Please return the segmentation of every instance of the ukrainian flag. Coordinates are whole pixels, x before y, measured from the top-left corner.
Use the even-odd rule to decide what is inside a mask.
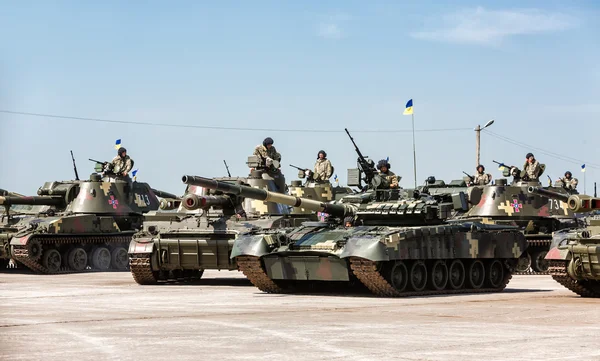
[[[581,171],[584,172],[585,172],[585,165],[584,163],[581,167]]]
[[[407,102],[406,106],[406,110],[405,108],[403,115],[412,115],[413,113],[413,100],[411,99]]]
[[[121,148],[121,139],[117,139],[115,143],[115,149],[117,149],[117,150]]]
[[[137,169],[132,172],[133,180],[136,181],[136,175],[138,171],[138,169]]]

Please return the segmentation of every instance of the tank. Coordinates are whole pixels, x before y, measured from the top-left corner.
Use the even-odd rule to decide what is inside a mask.
[[[55,181],[47,182],[37,190],[38,195],[30,197],[0,197],[0,204],[5,206],[24,205],[39,207],[33,216],[22,218],[0,234],[0,238],[10,243],[12,259],[38,273],[51,274],[90,271],[128,270],[127,248],[135,231],[141,228],[144,214],[159,207],[159,200],[152,188],[146,183],[133,181],[129,178],[118,177],[107,168],[96,167],[96,171],[103,169],[103,174],[92,173],[88,180]]]
[[[519,261],[516,274],[548,274],[548,263],[544,260],[552,241],[552,233],[562,229],[576,228],[578,224],[575,214],[567,207],[566,200],[571,193],[563,188],[558,186],[543,187],[539,181],[525,181],[516,176],[510,184],[506,178],[497,179],[494,184],[469,187],[467,192],[470,205],[470,210],[455,220],[459,222],[474,221],[489,224],[499,224],[516,225],[523,231],[528,243],[527,250]],[[505,171],[503,175],[518,174],[522,173],[513,166],[509,172]],[[561,195],[561,198],[549,198],[545,191]],[[532,193],[527,190],[532,186],[540,191]]]
[[[208,189],[197,182],[197,177],[187,175],[182,177],[182,181],[187,185],[180,203],[171,205],[176,208],[175,212],[164,212],[165,207],[161,206],[162,211],[152,212],[147,215],[142,230],[134,235],[129,248],[130,265],[133,278],[139,284],[146,285],[173,281],[182,282],[200,279],[205,269],[237,271],[239,266],[230,256],[234,241],[238,235],[254,230],[296,226],[307,220],[317,220],[319,215],[305,209],[245,198]],[[322,201],[330,201],[341,193],[345,194],[352,193],[352,189],[345,187],[333,187],[329,184],[316,184],[308,180],[304,185],[300,180],[296,180],[286,187],[291,194],[305,195],[311,199]],[[250,156],[247,163],[252,170],[247,177],[220,177],[215,180],[234,185],[241,184],[257,189],[279,191],[277,185],[265,170],[258,167],[255,161],[255,156]]]
[[[18,264],[15,260],[11,258],[9,234],[17,231],[14,225],[22,221],[23,218],[31,217],[36,214],[40,206],[28,205],[10,205],[6,206],[0,206],[0,270],[8,268],[18,268]],[[21,194],[0,189],[0,196],[19,197],[23,197],[23,195]]]
[[[600,224],[593,214],[589,216],[587,227],[559,231],[554,233],[551,248],[545,258],[549,265],[549,271],[553,279],[566,288],[583,297],[589,297],[600,298]],[[567,206],[573,213],[589,213],[600,210],[600,198],[593,197],[586,195],[570,195],[566,201]],[[563,198],[561,194],[545,194],[558,200]],[[532,189],[532,193],[540,190]]]
[[[437,196],[400,189],[386,189],[385,180],[371,172],[367,177],[369,185],[360,193],[342,197],[339,201],[323,202],[198,177],[196,182],[206,188],[220,191],[231,195],[297,207],[321,213],[325,218],[315,222],[306,222],[296,227],[251,230],[235,239],[231,256],[249,280],[262,291],[271,293],[292,292],[296,287],[325,282],[348,284],[358,281],[377,296],[404,296],[455,293],[484,292],[495,292],[503,290],[511,278],[519,257],[525,251],[526,243],[524,235],[515,226],[490,225],[474,222],[448,224],[445,220],[453,209],[467,209],[465,193],[456,194],[452,203],[439,202]]]

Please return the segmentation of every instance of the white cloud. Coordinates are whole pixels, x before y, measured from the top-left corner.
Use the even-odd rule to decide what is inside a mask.
[[[478,7],[474,9],[467,9],[441,17],[441,28],[411,33],[412,37],[420,39],[460,43],[483,44],[497,44],[507,37],[516,35],[535,34],[565,30],[576,26],[578,22],[574,17],[559,13],[550,13],[535,9],[501,10],[487,10],[482,7]],[[440,18],[436,22],[440,22]]]
[[[344,33],[341,27],[340,23],[347,21],[351,18],[345,14],[337,14],[328,17],[318,25],[317,31],[317,35],[323,38],[328,39],[339,39],[344,37]]]

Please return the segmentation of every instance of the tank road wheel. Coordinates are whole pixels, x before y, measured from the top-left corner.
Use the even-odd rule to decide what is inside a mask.
[[[431,268],[431,272],[429,278],[429,286],[432,290],[436,290],[438,291],[443,289],[446,287],[448,280],[448,269],[446,263],[442,260],[438,260],[433,263]]]
[[[83,248],[77,247],[69,251],[67,257],[67,265],[73,270],[78,271],[82,271],[86,268],[88,256],[86,252]]]
[[[531,257],[531,267],[533,271],[540,272],[547,272],[549,267],[548,261],[544,259],[546,257],[547,251],[545,250],[538,250],[534,252],[533,253]]]
[[[407,266],[401,261],[397,261],[393,266],[391,270],[390,277],[391,283],[395,290],[401,293],[405,290],[409,280]]]
[[[105,271],[109,269],[111,260],[111,254],[109,250],[105,247],[98,247],[93,250],[92,255],[92,265],[94,269]]]
[[[525,272],[530,268],[531,264],[531,257],[529,253],[525,253],[525,254],[521,256],[518,260],[517,266],[516,267],[516,271],[521,273]]]
[[[483,263],[479,260],[474,260],[470,265],[468,269],[468,284],[470,288],[477,289],[481,288],[485,280],[485,269]]]
[[[114,269],[121,271],[125,271],[128,269],[129,261],[128,254],[127,250],[123,247],[116,247],[111,253],[111,264]]]
[[[426,287],[427,283],[427,269],[423,261],[415,261],[412,265],[410,270],[409,279],[411,288],[415,291],[422,291]]]
[[[486,271],[486,282],[488,286],[493,288],[497,288],[501,286],[504,279],[504,268],[502,264],[499,260],[492,260],[489,264]]]
[[[448,273],[449,274],[448,279],[448,288],[456,290],[462,288],[465,282],[465,268],[461,260],[455,259],[450,265]]]
[[[42,250],[42,246],[41,242],[37,239],[33,238],[28,240],[27,245],[28,256],[31,260],[35,261],[39,261],[43,254]]]
[[[55,249],[49,249],[44,252],[42,259],[43,265],[48,269],[49,273],[56,273],[60,270],[62,258],[59,252]]]

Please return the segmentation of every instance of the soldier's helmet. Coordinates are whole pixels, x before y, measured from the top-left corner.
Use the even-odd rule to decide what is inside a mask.
[[[388,170],[391,169],[391,166],[387,160],[383,159],[378,162],[377,167],[378,170],[381,170],[382,167],[386,167]]]
[[[319,159],[319,155],[322,153],[324,155],[324,159],[327,158],[327,153],[323,150],[321,150],[318,152],[317,159]]]
[[[273,139],[270,137],[268,137],[264,139],[263,144],[265,147],[270,144],[271,146],[274,142]]]
[[[121,156],[122,156],[122,154],[127,152],[127,151],[124,147],[120,147],[118,150],[118,155]]]
[[[564,175],[565,177],[569,176],[567,177],[570,178],[572,177],[572,173],[570,171],[566,171]]]
[[[481,167],[481,172],[484,172],[485,171],[485,167],[483,165],[479,164],[476,169],[478,172]]]

